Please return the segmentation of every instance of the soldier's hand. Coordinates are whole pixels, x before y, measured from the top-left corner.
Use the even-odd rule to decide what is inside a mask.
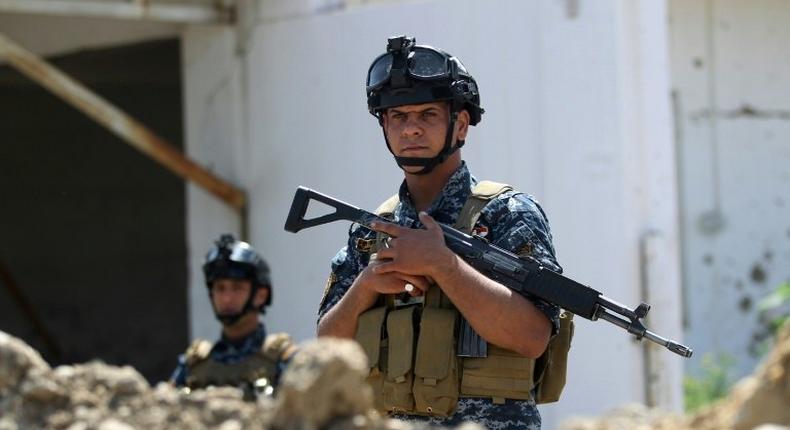
[[[438,271],[451,269],[454,255],[450,249],[445,245],[443,231],[437,222],[425,212],[420,212],[419,217],[426,229],[413,229],[389,223],[376,223],[371,226],[374,230],[388,234],[392,238],[386,242],[388,246],[378,251],[378,258],[384,261],[372,268],[375,274],[382,275],[393,273],[397,273],[437,278]]]
[[[360,277],[365,277],[364,281],[370,289],[380,294],[397,294],[407,292],[413,296],[418,296],[423,294],[429,288],[429,282],[424,276],[407,274],[394,271],[381,274],[377,272],[375,268],[387,263],[389,260],[373,257],[366,268],[361,272]],[[410,283],[411,287],[405,285]]]
[[[357,277],[354,281],[350,290],[359,296],[361,303],[361,309],[367,309],[374,305],[380,294],[398,294],[406,292],[413,296],[423,295],[429,286],[429,282],[424,276],[406,274],[395,272],[390,272],[383,274],[376,274],[374,268],[387,262],[380,259],[372,258],[369,264]],[[407,288],[407,284],[411,286]]]

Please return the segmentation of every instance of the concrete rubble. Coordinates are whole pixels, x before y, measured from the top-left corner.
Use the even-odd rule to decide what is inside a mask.
[[[360,347],[355,342],[333,339],[320,339],[304,343],[283,376],[277,398],[261,397],[255,402],[243,401],[243,391],[232,387],[212,388],[187,392],[163,382],[153,387],[133,368],[112,366],[97,362],[51,368],[38,353],[22,341],[0,331],[0,430],[14,430],[35,428],[73,430],[187,429],[239,430],[248,428],[295,429],[305,430],[320,429],[399,430],[426,429],[430,426],[382,418],[373,409],[372,393],[364,381],[367,367],[366,359]],[[466,424],[463,430],[477,430],[479,426]]]
[[[277,398],[263,397],[254,402],[244,401],[242,390],[227,387],[185,392],[162,382],[153,387],[133,368],[112,366],[97,362],[51,368],[36,351],[19,339],[0,331],[0,430],[11,430],[35,428],[71,430],[197,429],[237,430],[251,428],[316,430],[321,429],[344,430],[404,430],[430,427],[380,417],[373,409],[372,393],[364,381],[367,365],[362,349],[355,342],[333,339],[322,339],[305,342],[282,377]],[[628,405],[597,419],[575,418],[562,423],[560,430],[692,430],[790,430],[790,325],[786,325],[778,337],[777,344],[755,373],[739,382],[725,399],[690,416],[674,415],[640,405]],[[476,424],[465,424],[463,430],[480,429]]]

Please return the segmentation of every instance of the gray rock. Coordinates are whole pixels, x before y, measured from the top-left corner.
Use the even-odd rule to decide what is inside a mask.
[[[302,344],[299,352],[295,355],[282,377],[275,406],[276,411],[273,421],[273,428],[296,428],[309,430],[327,427],[330,422],[345,419],[351,419],[355,416],[367,416],[372,409],[373,401],[372,390],[364,381],[368,371],[367,359],[361,347],[355,342],[348,340],[322,338]]]
[[[4,391],[17,386],[27,375],[32,370],[36,370],[45,371],[51,368],[43,359],[40,354],[20,339],[14,337],[4,332],[0,331],[0,392]]]

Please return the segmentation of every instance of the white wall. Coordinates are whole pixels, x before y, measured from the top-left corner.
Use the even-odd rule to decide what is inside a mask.
[[[224,179],[236,184],[248,184],[246,177],[248,162],[245,158],[249,151],[243,128],[244,117],[243,106],[243,78],[242,63],[236,53],[236,31],[227,27],[196,26],[187,28],[183,34],[182,56],[184,77],[186,151],[188,156],[205,166]],[[216,338],[220,332],[221,327],[214,317],[208,297],[201,268],[206,253],[213,242],[223,233],[232,233],[239,237],[241,226],[240,215],[199,187],[189,183],[187,187],[187,211],[188,249],[190,273],[189,300],[191,336],[212,339]]]
[[[386,150],[377,123],[365,110],[364,75],[373,57],[383,52],[388,35],[407,33],[459,56],[478,80],[487,114],[469,138],[463,155],[477,177],[505,181],[537,196],[549,215],[559,259],[567,274],[632,307],[642,299],[643,273],[648,280],[656,328],[667,336],[679,338],[679,273],[666,40],[666,12],[662,2],[609,1],[605,2],[439,0],[396,2],[344,9],[341,2],[263,2],[257,19],[235,48],[240,57],[217,53],[215,44],[186,64],[188,141],[193,154],[222,140],[223,135],[205,136],[217,120],[231,141],[241,135],[246,144],[226,143],[224,148],[239,154],[213,154],[229,161],[219,173],[242,182],[250,192],[250,240],[273,266],[274,306],[266,317],[271,330],[286,330],[300,340],[314,336],[316,311],[329,271],[329,260],[344,243],[348,224],[338,223],[291,234],[282,229],[295,188],[302,184],[370,209],[396,190],[402,176]],[[560,404],[542,407],[546,428],[553,428],[564,415],[596,414],[622,403],[645,400],[643,347],[609,323],[579,320],[572,353],[568,388]],[[213,203],[190,192],[190,234],[194,253],[203,251],[215,233],[197,229],[233,227],[232,215],[206,212]],[[665,361],[659,403],[673,409],[679,405],[680,358],[662,350]],[[241,102],[242,131],[228,125],[237,121],[207,94],[223,78],[238,83],[239,97],[227,92],[227,107]],[[185,33],[185,46],[205,47],[211,38],[227,37],[201,30]],[[640,249],[649,248],[652,265],[647,270],[640,265]],[[194,326],[211,315],[202,304],[193,315]],[[211,69],[208,83],[190,75]],[[234,43],[222,42],[229,50]]]
[[[697,358],[690,363],[691,371],[698,372],[703,355],[725,353],[736,359],[731,375],[738,378],[751,372],[759,359],[758,347],[767,332],[756,311],[758,301],[790,277],[790,114],[790,58],[787,43],[790,38],[790,3],[774,0],[742,2],[733,0],[695,2],[671,1],[672,73],[677,113],[683,214],[684,284],[686,288],[688,337],[698,350]]]

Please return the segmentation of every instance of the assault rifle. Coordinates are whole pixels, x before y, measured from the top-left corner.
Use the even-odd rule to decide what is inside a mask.
[[[690,357],[693,352],[691,348],[660,336],[646,329],[641,320],[647,315],[651,306],[643,302],[633,310],[604,296],[600,292],[544,267],[540,262],[529,256],[519,256],[489,243],[482,237],[467,234],[440,223],[447,246],[482,274],[523,295],[535,296],[591,321],[602,319],[624,329],[638,339],[646,338],[684,357]],[[299,186],[296,192],[285,225],[285,230],[295,233],[303,229],[339,220],[347,220],[369,228],[372,221],[391,222],[386,219],[310,189]],[[464,320],[459,343],[459,356],[486,356],[485,341],[476,334]],[[334,208],[335,212],[309,219],[304,218],[311,200],[315,200]]]

